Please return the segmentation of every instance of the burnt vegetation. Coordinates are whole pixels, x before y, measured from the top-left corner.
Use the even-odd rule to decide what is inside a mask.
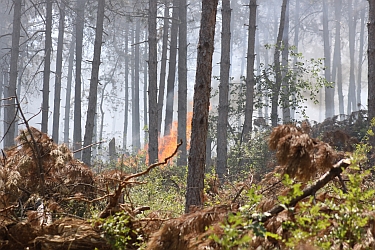
[[[183,194],[186,170],[176,169],[172,157],[177,153],[179,144],[173,154],[162,162],[146,166],[143,158],[122,157],[110,167],[98,173],[73,157],[73,153],[63,144],[57,145],[47,135],[32,127],[22,131],[17,138],[17,146],[2,152],[0,172],[1,189],[0,212],[1,223],[0,238],[0,249],[20,248],[41,249],[73,249],[97,248],[102,249],[212,249],[244,248],[253,249],[260,247],[267,249],[297,247],[356,247],[360,249],[373,248],[374,237],[372,213],[373,176],[364,170],[369,168],[366,149],[359,150],[365,143],[368,124],[364,112],[359,112],[342,121],[337,117],[312,126],[307,120],[298,125],[281,125],[273,129],[266,138],[270,150],[267,154],[272,155],[263,166],[250,167],[242,181],[235,181],[231,177],[221,184],[214,174],[206,174],[205,207],[181,216],[183,210],[176,211],[174,205]],[[353,198],[353,192],[363,192],[363,197]],[[345,231],[340,237],[335,234],[337,230]],[[369,239],[364,242],[358,241],[362,237]],[[162,200],[154,198],[160,193]],[[320,217],[324,225],[317,223]],[[165,205],[157,207],[158,201]],[[265,173],[264,168],[272,170]]]

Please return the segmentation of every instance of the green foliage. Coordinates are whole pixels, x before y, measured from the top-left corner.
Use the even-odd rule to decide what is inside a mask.
[[[129,216],[125,212],[121,212],[116,214],[105,219],[99,219],[98,221],[101,225],[98,227],[103,230],[108,241],[115,249],[126,249],[131,238],[130,234],[132,230],[129,226]]]
[[[245,205],[241,207],[239,212],[230,214],[228,215],[228,219],[223,223],[220,226],[223,232],[221,236],[213,233],[208,237],[220,245],[222,248],[227,250],[235,248],[238,249],[249,249],[250,243],[252,239],[252,235],[261,236],[267,236],[266,231],[262,223],[254,221],[252,212],[254,212],[256,206],[259,202],[263,196],[257,194],[258,187],[254,186],[247,192],[247,201]]]

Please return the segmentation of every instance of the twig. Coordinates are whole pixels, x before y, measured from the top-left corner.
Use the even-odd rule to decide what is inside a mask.
[[[241,194],[245,187],[248,187],[250,183],[251,184],[253,181],[253,175],[251,175],[251,178],[248,185],[246,182],[245,182],[237,193],[235,197],[234,198],[231,203],[234,203]]]
[[[74,151],[73,150],[73,154],[79,152],[95,145],[100,144],[106,142],[106,140],[104,140],[99,142],[93,143],[91,144],[81,148]]]
[[[302,191],[302,194],[294,198],[287,204],[279,204],[275,206],[271,209],[266,212],[263,216],[259,217],[257,221],[261,222],[265,222],[272,217],[283,211],[285,207],[294,207],[298,202],[307,197],[311,195],[314,195],[317,191],[323,187],[330,181],[343,172],[343,170],[347,168],[350,164],[350,160],[348,159],[342,159],[337,163],[333,166],[331,170],[325,174],[312,185],[306,188]]]

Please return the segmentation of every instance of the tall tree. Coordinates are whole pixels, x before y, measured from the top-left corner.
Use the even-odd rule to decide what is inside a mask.
[[[356,27],[357,19],[356,10],[354,10],[352,0],[348,0],[349,12],[349,24],[348,22],[349,28],[349,52],[350,60],[349,81],[348,102],[347,110],[347,114],[349,114],[353,111],[357,111],[357,104],[355,90],[356,89],[355,82],[355,45]]]
[[[59,137],[60,110],[61,92],[61,88],[62,66],[62,57],[64,37],[65,19],[65,3],[62,1],[59,7],[60,12],[59,23],[59,29],[58,38],[57,51],[56,66],[55,81],[54,104],[52,136],[54,142],[58,143]]]
[[[221,46],[220,75],[219,94],[218,120],[217,129],[217,157],[216,172],[218,175],[219,179],[223,179],[225,173],[227,168],[227,128],[228,122],[229,102],[228,98],[229,92],[229,80],[230,64],[231,24],[231,11],[230,0],[222,0],[222,23]]]
[[[365,8],[362,8],[360,11],[360,35],[359,46],[357,72],[357,92],[356,90],[357,97],[357,101],[358,105],[361,105],[362,103],[361,98],[362,78],[362,70],[363,60],[364,40],[364,36],[365,30],[364,32],[365,24]]]
[[[168,1],[165,1],[164,14],[163,34],[162,47],[161,57],[160,76],[159,82],[158,103],[158,130],[160,134],[161,132],[162,115],[162,111],[164,104],[165,87],[166,69],[167,58],[168,42],[169,20],[169,12]]]
[[[179,17],[180,21],[179,26],[179,32],[178,71],[178,132],[178,140],[182,140],[184,142],[180,147],[180,153],[177,162],[178,166],[187,166],[187,137],[186,133],[187,115],[187,10],[186,12],[187,6],[186,0],[179,0]]]
[[[49,110],[49,90],[50,68],[51,59],[52,45],[52,0],[46,0],[46,15],[45,46],[44,66],[43,79],[43,94],[42,109],[42,113],[41,132],[47,133],[48,128]]]
[[[173,116],[174,86],[175,81],[176,63],[177,46],[178,26],[178,18],[179,14],[178,3],[179,0],[173,0],[172,22],[171,29],[170,55],[169,58],[169,67],[167,83],[166,109],[165,116],[165,121],[164,134],[169,136],[172,125],[173,120]]]
[[[73,74],[74,55],[75,47],[75,36],[73,35],[72,34],[71,39],[69,51],[68,68],[67,84],[66,91],[64,119],[64,142],[67,146],[69,144],[70,124],[70,114],[71,90]]]
[[[369,9],[368,26],[367,24],[368,32],[368,118],[370,122],[375,116],[375,0],[369,0]],[[370,141],[372,146],[373,153],[375,149],[375,136],[372,136]]]
[[[131,25],[125,25],[125,30],[124,34],[125,38],[125,47],[124,51],[125,55],[125,63],[124,61],[125,67],[125,77],[124,96],[125,100],[124,111],[124,116],[123,137],[123,150],[127,151],[126,150],[127,144],[127,136],[128,124],[129,104],[129,48],[129,26]]]
[[[88,147],[92,142],[93,135],[94,129],[94,121],[97,108],[97,89],[99,82],[99,71],[101,52],[103,31],[103,27],[105,7],[105,0],[98,0],[98,4],[97,15],[95,36],[94,49],[94,54],[92,63],[92,67],[90,83],[88,106],[87,116],[85,129],[84,144],[83,146],[88,148],[83,149],[82,158],[83,162],[87,164],[87,165],[91,165],[91,147]]]
[[[288,67],[289,55],[289,0],[286,5],[285,20],[283,35],[282,42],[283,40],[282,57],[282,81],[283,103],[283,108],[282,112],[283,118],[283,123],[289,123],[291,117],[289,104],[290,92],[290,85],[289,87],[290,81],[287,76]]]
[[[19,52],[19,47],[21,23],[21,12],[22,0],[13,0],[14,5],[13,9],[14,11],[13,16],[12,45],[11,49],[10,70],[10,74],[9,78],[8,89],[3,97],[8,98],[13,96],[16,94],[17,78],[18,71],[17,68]],[[15,132],[15,126],[14,121],[16,113],[15,103],[15,99],[11,97],[6,103],[6,112],[4,128],[4,133],[5,137],[4,144],[4,149],[12,146],[16,143],[14,142]]]
[[[327,0],[323,0],[323,30],[324,52],[324,56],[325,74],[325,78],[327,81],[331,81],[331,57],[330,42],[329,40],[330,36],[328,22],[329,22],[328,17],[328,9]],[[325,118],[333,117],[334,113],[334,88],[332,87],[325,87]]]
[[[132,105],[133,109],[132,116],[132,138],[133,152],[137,152],[140,148],[140,121],[139,96],[140,74],[140,51],[139,47],[140,39],[140,20],[137,20],[135,26],[135,40],[134,51],[135,55],[134,60],[134,80],[133,84],[134,88],[133,89],[134,99],[132,99]]]
[[[342,83],[342,74],[341,51],[341,18],[342,12],[341,14],[342,6],[342,0],[336,0],[334,4],[335,4],[335,41],[333,59],[331,80],[336,83],[338,93],[339,109],[339,114],[344,114],[344,101]]]
[[[299,17],[300,15],[300,0],[295,0],[294,25],[295,25],[294,32],[295,30],[294,37],[294,44],[296,52],[298,52],[299,37],[300,23]],[[295,109],[291,109],[291,118],[294,119],[295,119]],[[292,94],[293,104],[296,98],[294,91]],[[297,57],[294,57],[293,64],[294,65],[298,64],[297,63]],[[297,69],[293,70],[296,71],[296,70]]]
[[[191,146],[189,154],[187,184],[186,197],[185,212],[189,212],[191,206],[203,206],[204,174],[206,155],[206,144],[208,128],[208,119],[210,99],[212,64],[212,57],[214,49],[214,41],[216,18],[218,0],[202,0],[201,22],[199,35],[196,76],[195,82],[193,102],[192,135],[191,133]]]
[[[271,106],[271,119],[272,125],[273,127],[277,126],[278,120],[278,114],[277,110],[278,108],[279,96],[281,85],[282,77],[281,73],[280,56],[280,51],[282,47],[282,38],[284,31],[286,8],[286,7],[288,0],[283,0],[281,8],[281,13],[279,26],[277,38],[274,55],[274,64],[276,77],[275,82],[272,89]]]
[[[149,0],[148,14],[148,33],[149,55],[148,65],[149,67],[149,84],[148,88],[149,106],[149,145],[148,149],[149,163],[153,163],[158,161],[158,125],[157,94],[157,31],[156,27],[157,9],[157,0]]]
[[[83,36],[84,24],[84,16],[85,6],[86,0],[77,0],[76,11],[76,57],[75,86],[74,109],[74,116],[73,139],[73,149],[77,150],[81,148],[82,144],[82,132],[81,121],[82,117],[81,106],[81,97],[82,83],[81,79],[82,61]],[[75,154],[75,158],[81,158],[81,150]]]
[[[249,15],[248,38],[247,55],[246,90],[246,94],[245,115],[245,119],[243,127],[243,142],[247,143],[250,138],[250,134],[252,131],[252,125],[254,105],[254,90],[255,82],[254,71],[255,49],[255,43],[256,21],[256,11],[257,5],[256,0],[251,0],[249,5],[250,9]]]

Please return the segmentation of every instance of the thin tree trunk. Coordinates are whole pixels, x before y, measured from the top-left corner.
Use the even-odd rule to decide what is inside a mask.
[[[285,16],[287,1],[289,0],[283,0],[282,4],[280,21],[278,33],[277,38],[274,55],[274,64],[276,77],[275,82],[272,89],[271,106],[271,119],[272,125],[273,127],[277,126],[278,122],[278,113],[277,109],[278,109],[279,94],[282,80],[280,64],[280,51],[282,47],[282,38],[284,30],[285,20]]]
[[[246,143],[248,142],[251,136],[250,134],[252,131],[253,109],[254,109],[254,92],[255,80],[254,75],[255,45],[256,20],[256,12],[257,4],[256,0],[251,0],[249,5],[250,9],[249,16],[249,24],[247,54],[247,63],[246,86],[246,97],[245,114],[245,118],[243,128],[243,142]]]
[[[140,80],[139,76],[140,72],[139,66],[140,68],[140,54],[139,50],[140,34],[140,21],[139,19],[136,23],[135,32],[135,43],[134,47],[135,51],[134,66],[135,73],[134,84],[134,99],[132,100],[132,104],[134,108],[134,111],[132,115],[132,130],[133,152],[137,152],[140,148],[140,121],[139,98],[139,90]]]
[[[157,31],[156,27],[157,9],[157,1],[153,0],[149,0],[148,21],[148,28],[149,58],[148,62],[149,70],[149,84],[148,88],[149,112],[149,145],[148,149],[149,165],[158,161],[158,124],[157,95]]]
[[[290,113],[290,106],[289,102],[290,94],[290,85],[289,87],[290,82],[287,78],[288,65],[289,55],[289,2],[288,0],[286,7],[285,20],[285,24],[283,34],[283,40],[282,61],[282,82],[283,102],[283,106],[282,110],[283,114],[283,123],[290,123],[291,114]]]
[[[173,119],[174,85],[175,81],[176,65],[177,43],[178,29],[178,18],[179,14],[178,3],[179,0],[173,0],[172,22],[171,29],[170,57],[169,58],[169,69],[167,83],[166,109],[165,116],[165,120],[164,135],[169,135],[172,125]]]
[[[55,80],[54,105],[52,137],[55,143],[58,143],[59,137],[60,110],[61,94],[61,88],[62,66],[62,56],[64,37],[65,14],[65,3],[61,1],[60,12],[59,25],[59,29],[57,49],[56,67]]]
[[[85,129],[84,144],[83,146],[86,147],[92,144],[92,140],[94,131],[94,121],[97,108],[97,89],[99,82],[99,73],[101,50],[102,44],[103,28],[105,4],[105,0],[98,0],[98,7],[97,14],[96,27],[94,47],[94,54],[92,64],[92,69],[91,74],[89,95],[88,102],[88,107],[86,123]],[[83,162],[89,166],[91,165],[91,146],[83,150],[82,157]]]
[[[128,127],[128,123],[129,103],[129,52],[128,48],[129,44],[129,25],[125,25],[125,82],[124,91],[125,95],[124,96],[125,100],[124,111],[124,116],[123,137],[123,149],[125,153],[127,150],[127,145],[128,131],[127,133]]]
[[[189,212],[192,206],[202,207],[203,203],[204,177],[206,154],[205,150],[208,131],[208,119],[210,99],[212,64],[212,59],[214,48],[214,39],[217,8],[218,0],[202,0],[201,24],[200,28],[198,48],[196,77],[195,82],[193,102],[192,134],[191,135],[191,146],[189,156],[185,211],[185,212]]]
[[[334,4],[335,4],[335,41],[333,58],[332,69],[331,81],[334,82],[337,87],[338,94],[339,108],[339,114],[344,114],[343,89],[342,91],[342,77],[341,54],[341,36],[340,32],[341,26],[341,16],[342,0],[336,0]]]
[[[368,118],[370,122],[375,116],[375,0],[369,0],[369,14],[367,27],[368,29]],[[370,140],[372,147],[372,153],[374,152],[375,144],[375,136],[372,136]]]
[[[328,9],[327,0],[323,0],[323,31],[324,51],[324,55],[325,75],[325,79],[330,82],[331,80],[331,56],[330,45],[329,36],[330,38],[329,30],[328,21],[329,23],[328,16]],[[334,88],[330,87],[325,87],[325,118],[333,117],[334,113]]]
[[[187,166],[187,128],[187,13],[186,11],[187,7],[186,0],[179,0],[179,16],[180,20],[179,29],[179,46],[178,69],[178,140],[182,140],[183,144],[180,146],[180,153],[177,162],[178,166]]]
[[[144,119],[144,128],[148,128],[148,101],[147,97],[148,97],[147,91],[148,83],[148,67],[147,62],[148,58],[147,47],[148,47],[146,43],[144,45],[144,50],[143,59],[144,57],[143,63],[143,67],[144,73],[143,71],[144,76],[143,93],[143,101],[144,111],[143,115]],[[146,130],[144,130],[144,143],[147,144],[148,144],[148,131]],[[147,38],[147,31],[145,31],[145,41]]]
[[[69,146],[70,122],[70,111],[71,107],[70,103],[71,99],[71,89],[73,74],[74,55],[75,47],[75,37],[76,36],[72,35],[69,52],[68,67],[67,85],[66,90],[65,106],[64,123],[64,143]]]
[[[169,12],[168,1],[165,1],[164,14],[163,36],[162,54],[161,56],[160,77],[159,83],[158,104],[158,130],[161,135],[162,112],[164,103],[165,88],[166,68],[167,57],[168,43],[169,18]]]
[[[82,117],[81,106],[81,95],[82,83],[81,79],[82,61],[83,36],[84,22],[84,11],[86,0],[77,0],[77,5],[76,12],[77,10],[76,25],[76,67],[75,86],[74,109],[74,117],[73,140],[73,149],[76,150],[81,148],[82,144],[82,132],[81,121]],[[81,150],[80,152],[75,153],[75,157],[80,160],[81,156]]]
[[[295,9],[294,22],[295,28],[294,41],[295,51],[298,52],[299,35],[300,23],[299,18],[300,14],[300,0],[296,0],[295,3]],[[295,119],[295,108],[292,108],[291,111],[291,119]],[[292,93],[292,98],[294,104],[296,100],[295,92]],[[294,68],[297,63],[297,57],[294,57],[293,66]],[[296,69],[294,69],[294,72],[296,72]]]
[[[347,113],[348,115],[352,112],[357,110],[357,106],[355,90],[356,86],[355,85],[355,72],[354,74],[355,66],[354,62],[355,60],[355,42],[356,24],[357,14],[356,16],[355,11],[353,8],[352,0],[348,0],[349,10],[349,44],[350,66],[349,85],[348,100]]]
[[[217,134],[217,157],[216,172],[219,178],[219,179],[223,179],[227,169],[227,127],[228,123],[229,101],[229,78],[230,64],[231,24],[231,11],[230,0],[222,0],[222,26],[221,49],[220,72],[219,99],[218,115]]]
[[[102,88],[101,93],[102,91],[101,96],[100,106],[101,118],[99,132],[99,140],[101,141],[103,140],[103,136],[104,120],[105,114],[103,106],[104,106],[104,99],[106,86],[108,85],[109,81],[106,81]],[[99,155],[103,155],[103,148],[101,145],[99,148]]]
[[[18,71],[17,71],[19,51],[20,32],[21,26],[21,12],[22,0],[13,0],[14,5],[13,8],[14,12],[13,17],[12,45],[11,49],[10,70],[10,74],[8,87],[7,94],[3,97],[7,98],[16,94],[17,77]],[[4,148],[8,148],[15,145],[14,136],[15,129],[14,120],[16,114],[15,99],[13,98],[6,102],[6,112],[4,128],[4,133],[5,137],[4,144]]]
[[[362,70],[363,60],[364,40],[364,36],[365,30],[364,32],[365,24],[365,8],[363,8],[360,12],[360,23],[361,21],[360,30],[360,38],[359,45],[358,60],[357,79],[357,92],[356,90],[357,98],[357,104],[360,106],[357,108],[361,109],[362,103],[363,105],[361,98],[362,78]]]
[[[43,94],[42,109],[42,113],[41,132],[47,133],[48,129],[49,109],[49,89],[50,67],[51,60],[52,42],[52,35],[51,37],[52,31],[52,0],[46,0],[46,20],[45,43],[45,51],[44,62],[43,85]]]

